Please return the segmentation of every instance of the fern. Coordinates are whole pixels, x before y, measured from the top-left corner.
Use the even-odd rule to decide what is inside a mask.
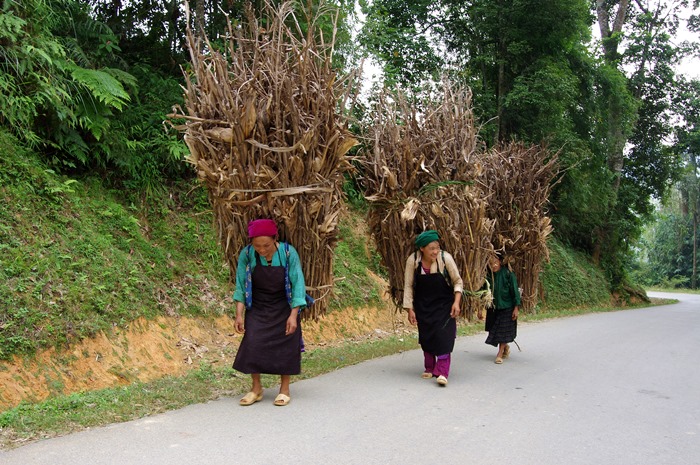
[[[100,101],[108,106],[116,108],[120,110],[130,101],[130,97],[119,81],[106,72],[103,71],[74,67],[71,72],[73,79],[90,90],[91,94]]]
[[[0,13],[0,39],[3,39],[3,42],[8,41],[15,43],[19,41],[22,35],[22,31],[26,26],[26,22],[25,20],[14,15],[5,13]]]

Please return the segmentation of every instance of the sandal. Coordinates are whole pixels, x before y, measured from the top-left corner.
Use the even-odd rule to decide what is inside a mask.
[[[509,345],[506,345],[504,349],[502,358],[504,358],[504,359],[509,357],[510,351]]]
[[[260,401],[263,399],[263,394],[262,392],[258,394],[252,391],[249,391],[244,397],[240,399],[239,404],[242,406],[248,406]]]
[[[439,375],[437,379],[437,383],[442,386],[446,386],[448,383],[448,381],[446,377],[442,375]]]
[[[421,378],[425,379],[429,379],[433,377],[433,374],[430,372],[424,372],[423,374],[422,372]]]
[[[503,363],[503,359],[501,357],[497,357],[495,360],[496,365],[497,364],[501,364]]]
[[[274,401],[274,405],[279,406],[286,406],[290,401],[291,400],[289,396],[281,393],[279,393],[275,399]]]

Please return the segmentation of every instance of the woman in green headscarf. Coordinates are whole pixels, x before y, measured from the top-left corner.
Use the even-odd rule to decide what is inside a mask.
[[[427,230],[417,236],[415,242],[417,250],[409,256],[406,263],[403,307],[407,310],[409,322],[418,326],[419,342],[424,353],[424,370],[422,377],[427,379],[436,378],[439,385],[446,386],[449,374],[451,355],[456,337],[456,319],[459,314],[463,284],[453,257],[448,253],[441,250],[438,233],[434,230]]]

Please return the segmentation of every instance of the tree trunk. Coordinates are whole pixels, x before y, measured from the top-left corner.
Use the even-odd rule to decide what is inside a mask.
[[[698,241],[697,230],[698,220],[697,207],[693,217],[693,268],[692,272],[691,285],[692,289],[697,289],[697,245]]]
[[[506,142],[508,137],[505,118],[504,103],[507,91],[506,76],[507,44],[502,32],[508,29],[504,23],[498,35],[496,48],[496,57],[498,69],[497,84],[497,102],[497,121],[495,139],[496,142]],[[502,1],[499,1],[499,7],[501,11],[505,8]],[[500,14],[498,19],[502,24],[504,15]]]
[[[499,142],[505,142],[507,132],[505,127],[503,103],[506,92],[505,77],[505,66],[504,59],[501,59],[498,68],[498,82],[497,113],[498,121],[495,140]]]
[[[698,170],[697,155],[693,154],[690,156],[690,160],[692,171],[692,195],[689,195],[689,200],[688,204],[692,205],[693,221],[693,262],[691,284],[692,289],[697,289],[697,251],[698,237],[697,233],[698,219],[698,210],[700,207],[700,187],[697,174]]]
[[[197,0],[196,3],[195,13],[196,15],[195,20],[196,30],[204,32],[205,30],[205,0]]]
[[[623,109],[618,107],[612,100],[608,107],[608,137],[607,158],[608,167],[614,175],[612,188],[612,196],[607,209],[608,217],[603,225],[594,232],[595,238],[594,249],[592,255],[594,262],[599,264],[603,251],[604,245],[608,243],[613,231],[612,216],[616,214],[617,194],[619,190],[624,162],[624,149],[627,139],[623,129]],[[620,59],[619,47],[622,27],[624,24],[630,0],[621,0],[617,2],[618,7],[614,21],[610,25],[610,10],[615,3],[611,6],[609,1],[603,0],[596,0],[595,4],[598,22],[601,35],[605,61],[611,68],[619,69]]]
[[[610,2],[605,0],[596,0],[596,10],[604,51],[605,60],[608,65],[614,68],[619,68],[620,55],[618,50],[620,42],[622,28],[624,24],[629,6],[629,0],[621,0],[617,2],[618,6],[614,21],[610,25],[610,13],[607,6]],[[611,102],[609,109],[609,120],[608,135],[611,145],[608,149],[608,165],[615,176],[613,183],[613,190],[615,194],[619,188],[621,175],[624,164],[624,147],[627,139],[623,132],[621,110]]]

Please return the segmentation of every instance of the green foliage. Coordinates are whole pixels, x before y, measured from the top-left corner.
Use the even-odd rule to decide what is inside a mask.
[[[550,252],[550,262],[545,264],[541,276],[541,287],[544,291],[544,295],[541,300],[537,312],[546,311],[558,311],[563,309],[584,308],[599,306],[606,306],[610,304],[610,292],[608,280],[602,271],[590,261],[590,257],[580,252],[576,252],[565,247],[557,240],[549,240],[548,245]]]
[[[693,233],[692,216],[683,214],[675,203],[670,202],[656,213],[654,222],[646,228],[635,265],[634,276],[641,283],[648,286],[657,286],[667,288],[690,287],[693,270]]]
[[[123,86],[132,82],[126,72],[113,72],[103,64],[109,53],[119,48],[85,48],[91,44],[90,39],[97,36],[103,41],[112,43],[117,39],[104,27],[89,18],[83,5],[74,0],[28,0],[21,2],[8,0],[0,14],[0,52],[3,68],[0,77],[0,104],[5,110],[0,117],[0,123],[29,145],[53,152],[56,166],[74,166],[76,162],[85,163],[90,155],[90,138],[99,139],[109,127],[108,118],[113,110],[120,110],[130,98]]]
[[[166,192],[168,183],[182,179],[193,179],[194,172],[183,161],[188,150],[178,133],[165,124],[167,115],[175,103],[181,104],[183,98],[180,80],[166,75],[147,65],[138,65],[130,69],[138,84],[134,92],[134,103],[112,118],[111,124],[114,137],[106,138],[95,144],[92,164],[108,174],[109,183],[116,188],[126,188],[128,192],[133,192],[137,203],[152,200]]]
[[[355,307],[375,306],[382,305],[380,296],[381,292],[381,286],[377,281],[373,280],[369,272],[380,275],[386,275],[382,271],[379,264],[379,254],[368,241],[367,232],[363,229],[358,230],[358,218],[350,216],[340,223],[340,239],[334,251],[334,275],[339,279],[334,289],[334,298],[331,302],[330,309],[334,310]]]
[[[113,77],[110,73],[98,70],[86,69],[75,66],[71,70],[71,74],[75,81],[80,82],[90,93],[93,97],[107,106],[112,107],[120,111],[130,99],[129,95],[124,89],[119,81]],[[97,140],[100,137],[96,136]]]
[[[368,202],[365,198],[361,186],[359,186],[356,178],[346,175],[343,185],[343,191],[347,201],[352,208],[359,212],[366,212],[368,208]]]
[[[160,315],[222,315],[231,309],[229,274],[213,229],[212,213],[204,188],[190,181],[183,181],[152,197],[139,207],[129,203],[129,196],[120,191],[108,191],[97,178],[73,179],[57,175],[40,162],[36,154],[21,149],[19,142],[7,133],[0,131],[0,187],[0,198],[6,206],[0,212],[0,358],[33,353],[39,349],[55,346],[63,347],[99,332],[125,326],[139,317],[151,318]],[[332,309],[382,304],[380,297],[382,285],[367,272],[383,275],[377,256],[356,212],[342,218],[339,244],[335,251],[335,272],[338,279]]]
[[[622,63],[634,70],[628,83],[631,92],[640,102],[633,131],[628,142],[631,148],[625,167],[625,178],[630,180],[639,192],[635,211],[645,214],[651,211],[652,207],[648,200],[653,196],[660,199],[667,190],[678,178],[680,171],[680,159],[673,150],[669,150],[667,142],[673,130],[673,122],[675,118],[671,111],[672,101],[681,90],[679,86],[684,82],[677,77],[673,67],[690,51],[682,44],[676,45],[673,38],[677,35],[679,24],[679,11],[675,7],[659,8],[654,11],[645,11],[633,16],[626,39],[627,44]]]
[[[425,80],[439,77],[439,70],[445,61],[439,55],[430,37],[432,28],[436,26],[436,17],[431,7],[435,3],[425,0],[406,2],[401,0],[361,1],[360,5],[366,18],[360,37],[360,42],[365,49],[376,57],[383,67],[386,83],[392,87],[399,85],[410,87],[420,86]]]
[[[105,191],[99,183],[87,178],[79,181],[57,176],[36,160],[36,155],[17,149],[19,141],[0,131],[0,150],[5,154],[0,160],[0,197],[6,206],[0,212],[0,360],[15,354],[29,354],[40,348],[66,345],[96,333],[127,325],[136,318],[168,314],[222,314],[228,307],[228,273],[212,230],[211,211],[201,209],[207,203],[201,190],[186,184],[158,198],[161,208],[146,215],[124,207],[118,194]],[[215,296],[206,301],[201,300],[202,294]]]
[[[572,116],[574,104],[578,99],[579,93],[579,81],[567,64],[555,61],[550,58],[543,58],[540,63],[533,64],[532,70],[522,74],[514,80],[513,87],[505,98],[504,111],[508,115],[512,135],[521,140],[539,141],[553,139],[557,142],[563,139],[571,139],[573,131]]]

